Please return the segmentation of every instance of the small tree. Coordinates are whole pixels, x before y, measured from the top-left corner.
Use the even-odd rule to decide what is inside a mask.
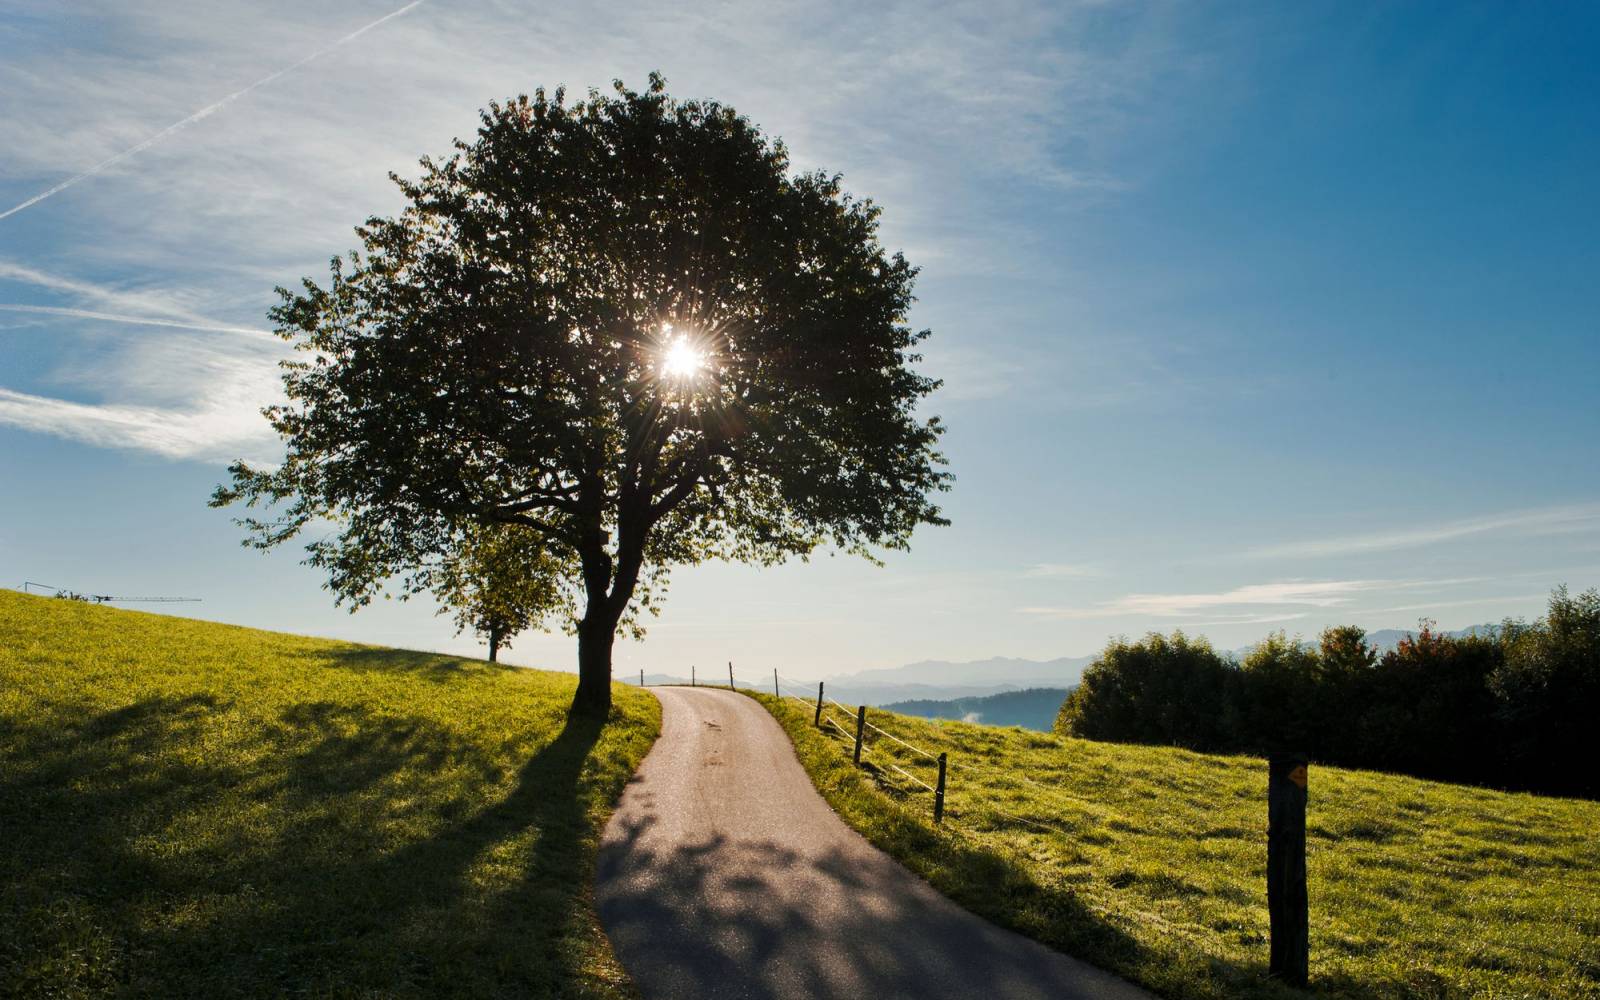
[[[336,532],[307,546],[309,564],[325,568],[337,598],[360,607],[394,577],[409,591],[421,590],[465,523],[518,525],[538,534],[553,559],[545,569],[580,591],[577,712],[607,712],[613,636],[630,612],[651,606],[671,566],[715,557],[769,564],[828,545],[867,556],[875,548],[906,548],[917,525],[946,523],[929,497],[949,485],[936,444],[943,427],[914,411],[938,383],[914,371],[920,334],[905,325],[916,270],[877,242],[878,209],[843,193],[837,176],[791,173],[784,148],[723,105],[671,100],[654,74],[645,94],[624,89],[568,106],[561,91],[489,106],[476,139],[443,163],[424,159],[420,180],[394,178],[410,204],[397,218],[373,218],[357,231],[366,251],[333,262],[327,287],[308,280],[272,312],[281,335],[307,354],[284,375],[288,403],[265,411],[288,447],[283,464],[268,472],[237,463],[211,502],[279,505],[273,518],[242,520],[257,547],[281,545],[314,520],[331,520]]]
[[[561,554],[546,547],[540,534],[518,525],[471,525],[465,526],[456,549],[440,560],[430,589],[442,605],[441,613],[452,613],[459,632],[470,630],[484,638],[488,645],[490,662],[496,662],[500,648],[509,647],[511,639],[530,628],[570,627],[575,606],[568,568],[560,565]]]

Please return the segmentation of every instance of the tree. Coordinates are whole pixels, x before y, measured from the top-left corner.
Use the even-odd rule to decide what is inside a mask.
[[[1595,721],[1600,712],[1600,592],[1592,588],[1573,597],[1563,585],[1551,593],[1546,618],[1530,626],[1508,622],[1501,630],[1507,655],[1490,678],[1498,716],[1506,732],[1510,770],[1520,784],[1591,797],[1600,796],[1600,781],[1592,764],[1595,752]]]
[[[1096,740],[1182,746],[1202,750],[1217,750],[1226,746],[1227,708],[1233,665],[1216,653],[1205,638],[1191,639],[1179,631],[1167,636],[1152,632],[1137,642],[1114,639],[1084,672],[1079,684],[1063,703],[1055,725],[1056,732]]]
[[[1454,637],[1438,631],[1434,622],[1423,620],[1417,633],[1403,638],[1379,659],[1375,672],[1373,703],[1359,722],[1369,750],[1382,767],[1445,780],[1484,780],[1496,771],[1497,734],[1490,728],[1494,718],[1494,700],[1488,681],[1505,656],[1497,638],[1473,635]]]
[[[500,648],[510,646],[510,639],[532,627],[560,627],[572,622],[575,598],[561,554],[545,547],[541,534],[519,525],[465,525],[456,548],[440,560],[430,588],[441,604],[441,613],[452,612],[459,633],[470,629],[488,642],[490,662],[496,662]]]
[[[607,711],[613,637],[630,610],[653,609],[672,566],[720,558],[771,564],[830,545],[852,554],[907,547],[917,525],[947,523],[931,499],[951,479],[936,448],[942,425],[916,408],[939,384],[913,370],[923,332],[905,324],[917,269],[879,245],[877,207],[843,193],[838,176],[791,173],[785,148],[724,105],[670,99],[654,74],[648,88],[567,104],[562,90],[488,106],[476,138],[442,163],[424,158],[419,180],[394,179],[409,203],[399,216],[371,219],[356,230],[364,250],[333,261],[326,288],[308,279],[271,312],[280,334],[307,355],[285,371],[287,402],[265,413],[286,444],[285,461],[273,471],[236,463],[211,502],[269,506],[271,516],[241,518],[253,546],[281,545],[314,521],[331,520],[336,532],[307,546],[307,562],[326,570],[337,598],[360,607],[391,580],[414,593],[455,543],[462,523],[519,525],[536,533],[580,594],[577,712]]]
[[[1317,692],[1321,671],[1319,651],[1303,643],[1298,636],[1291,640],[1281,629],[1254,645],[1239,665],[1233,692],[1235,737],[1237,745],[1265,754],[1277,751],[1304,751],[1322,760],[1325,751]]]

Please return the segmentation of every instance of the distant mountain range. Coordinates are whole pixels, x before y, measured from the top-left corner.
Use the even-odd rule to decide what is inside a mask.
[[[1077,685],[1083,669],[1095,659],[1094,655],[1041,661],[1002,657],[970,662],[924,661],[893,668],[875,669],[829,678],[825,680],[826,696],[845,704],[885,705],[892,702],[977,698],[1032,688],[1068,689]],[[784,683],[793,692],[803,689],[808,697],[815,697],[816,679],[784,677]],[[742,675],[736,678],[739,687],[771,690],[770,670],[765,677]],[[659,673],[645,675],[647,685],[690,683],[690,677]],[[726,687],[728,677],[725,670],[719,675],[713,671],[697,675],[698,683]],[[617,679],[637,684],[637,673],[631,678],[620,674]]]
[[[1005,692],[983,697],[946,700],[917,700],[889,703],[881,707],[891,711],[933,719],[952,719],[988,725],[1014,725],[1042,731],[1051,730],[1061,705],[1070,691],[1064,688],[1033,688],[1024,690]]]
[[[1015,692],[1046,690],[1064,692],[1077,686],[1084,670],[1099,654],[1040,661],[1007,657],[961,662],[926,660],[898,667],[865,670],[826,679],[826,696],[842,703],[887,706],[893,703],[966,701]],[[1414,630],[1384,629],[1368,633],[1367,641],[1382,653],[1394,648],[1402,638],[1416,634]],[[771,691],[771,673],[753,669],[740,673],[736,670],[738,686]],[[815,697],[816,679],[784,677],[784,682],[793,693],[803,690],[807,697]],[[726,668],[697,672],[698,684],[726,687]],[[645,675],[647,685],[691,683],[688,675],[657,673]],[[953,716],[954,708],[941,708],[939,715],[928,714],[934,710],[910,712],[929,717],[960,718],[974,711],[984,715],[984,709],[965,709]],[[1485,633],[1495,626],[1477,625],[1443,634],[1458,637]],[[1249,654],[1254,645],[1223,652],[1240,660]],[[617,675],[619,680],[637,684],[637,676]],[[996,721],[992,724],[1029,724]],[[1008,718],[1016,714],[1007,708]]]

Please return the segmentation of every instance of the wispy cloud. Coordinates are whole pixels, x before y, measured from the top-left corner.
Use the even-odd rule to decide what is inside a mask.
[[[1031,578],[1080,578],[1098,576],[1102,572],[1098,567],[1088,564],[1050,563],[1037,563],[1026,569],[1024,576]]]
[[[246,374],[237,379],[212,386],[189,408],[174,408],[120,404],[90,404],[0,389],[0,424],[61,437],[101,447],[126,448],[153,452],[170,458],[224,460],[240,457],[264,459],[271,455],[271,432],[255,408],[240,400],[261,395],[261,388]]]
[[[259,329],[201,322],[185,321],[100,312],[68,307],[56,307],[0,303],[0,311],[37,314],[104,321],[121,324],[152,326],[196,331],[238,334],[256,337],[273,337],[270,331]]]
[[[101,446],[149,451],[170,458],[220,460],[247,457],[266,459],[274,453],[273,435],[258,411],[280,395],[276,364],[290,349],[267,331],[228,323],[203,314],[192,292],[166,289],[128,289],[48,272],[0,260],[0,279],[78,303],[73,305],[0,304],[0,312],[31,316],[62,334],[61,320],[79,320],[165,332],[161,337],[137,336],[119,342],[110,354],[94,353],[92,362],[75,359],[70,351],[58,362],[52,380],[104,398],[100,403],[62,398],[0,386],[0,424]],[[226,338],[195,336],[222,333]]]
[[[1221,616],[1213,620],[1185,622],[1186,627],[1195,628],[1268,624],[1278,624],[1310,617],[1307,612],[1296,612],[1255,615]]]
[[[97,306],[102,311],[152,318],[161,317],[201,325],[222,325],[197,313],[192,293],[165,288],[127,288],[99,282],[87,281],[6,260],[0,258],[0,281],[16,283],[69,298],[81,304]]]
[[[543,85],[602,86],[618,75],[637,87],[650,68],[665,71],[675,95],[724,98],[790,147],[796,168],[842,170],[849,188],[884,203],[884,240],[939,274],[1018,273],[1037,264],[1034,230],[1002,222],[992,203],[1002,187],[1047,188],[1054,199],[1104,199],[1123,183],[1103,170],[1127,123],[1148,112],[1152,78],[1207,73],[1202,55],[1171,48],[1171,26],[1163,16],[1132,16],[1124,42],[1108,47],[1075,42],[1100,21],[1094,10],[1027,2],[951,3],[932,16],[923,4],[695,8],[648,3],[616,9],[602,24],[581,8],[553,7],[534,20],[510,0],[384,7],[367,0],[350,15],[304,0],[265,7],[241,2],[209,4],[206,17],[161,4],[136,13],[110,0],[85,0],[84,14],[119,44],[105,48],[59,48],[43,37],[0,65],[0,173],[10,185],[80,172],[7,210],[45,223],[26,263],[0,261],[0,278],[48,295],[5,295],[9,316],[76,334],[88,323],[126,324],[128,334],[244,333],[273,284],[291,284],[352,243],[350,226],[400,204],[386,173],[414,173],[417,157],[447,150],[451,137],[471,132],[482,104]],[[253,411],[272,397],[275,355],[262,346],[254,373],[225,415],[204,372],[186,384],[146,354],[133,367],[104,372],[104,345],[63,335],[53,347],[56,386],[7,384],[7,422],[96,442],[198,456],[217,452],[239,420],[265,425]],[[1039,359],[1000,344],[944,340],[947,323],[930,345],[928,371],[949,378],[943,401],[989,400],[1038,386]],[[285,67],[281,53],[305,52],[307,34],[337,40]],[[70,278],[36,262],[69,259]],[[794,90],[793,79],[830,80],[830,86]],[[248,95],[249,114],[217,113]],[[342,35],[344,17],[370,21]],[[345,44],[382,25],[366,44]],[[1110,382],[1085,368],[1085,382]]]
[[[1445,521],[1392,531],[1318,539],[1255,548],[1244,553],[1247,558],[1262,559],[1285,558],[1307,558],[1352,555],[1419,547],[1476,536],[1503,535],[1530,535],[1600,530],[1600,503],[1529,509],[1473,518]]]
[[[1017,609],[1023,614],[1058,619],[1095,619],[1121,617],[1190,618],[1231,608],[1272,607],[1286,608],[1301,607],[1328,608],[1348,605],[1356,596],[1365,593],[1452,586],[1477,581],[1473,579],[1460,578],[1444,580],[1400,580],[1366,579],[1322,581],[1289,581],[1247,585],[1220,592],[1171,594],[1133,594],[1083,607],[1030,606]],[[1212,624],[1244,624],[1259,621],[1287,620],[1295,615],[1262,616],[1257,612],[1251,615],[1221,616],[1232,620]]]
[[[1367,609],[1359,609],[1355,612],[1364,615],[1374,615],[1421,611],[1425,612],[1490,605],[1500,608],[1522,604],[1532,601],[1542,601],[1548,597],[1548,593],[1536,593],[1486,597],[1470,599],[1407,604]]]
[[[405,6],[342,37],[295,62],[276,71],[164,128],[142,141],[103,160],[44,191],[0,213],[1,221],[63,191],[149,148],[172,134],[213,114],[242,97],[307,64],[392,19],[401,16],[426,0],[415,0]]]

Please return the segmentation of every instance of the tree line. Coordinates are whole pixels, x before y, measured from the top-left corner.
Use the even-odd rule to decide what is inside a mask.
[[[1258,753],[1297,749],[1326,764],[1403,772],[1415,776],[1555,794],[1600,797],[1600,782],[1594,772],[1596,719],[1600,717],[1600,590],[1573,596],[1563,586],[1552,592],[1546,615],[1533,623],[1510,619],[1483,634],[1455,637],[1439,632],[1430,621],[1389,651],[1374,649],[1359,626],[1328,627],[1314,644],[1278,632],[1238,659],[1214,650],[1206,640],[1177,633],[1111,641],[1061,707],[1056,723],[1057,732],[1097,740],[1180,746],[1200,751]]]

